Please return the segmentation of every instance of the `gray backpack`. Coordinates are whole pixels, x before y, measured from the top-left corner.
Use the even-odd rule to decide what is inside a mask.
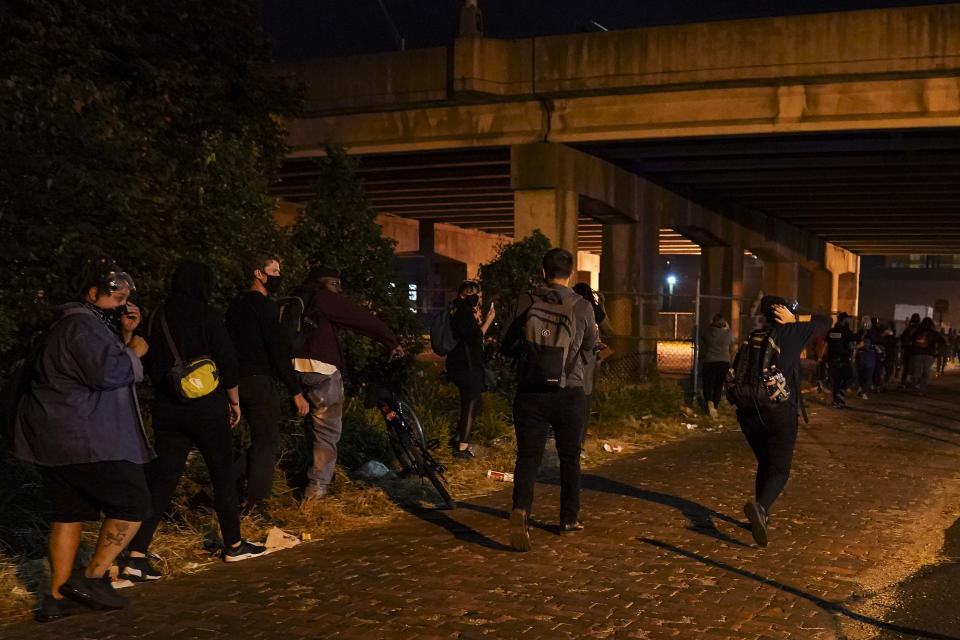
[[[530,293],[532,304],[526,312],[524,331],[525,354],[522,370],[525,381],[533,385],[564,388],[567,384],[567,376],[575,362],[579,345],[573,344],[576,323],[574,309],[578,300],[583,300],[579,296],[562,299],[558,292],[550,289],[544,289]]]

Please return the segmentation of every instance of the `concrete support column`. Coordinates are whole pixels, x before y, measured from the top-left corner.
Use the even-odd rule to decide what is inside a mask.
[[[605,224],[603,228],[600,274],[600,290],[604,293],[606,309],[615,335],[607,340],[615,352],[614,358],[631,358],[637,374],[645,374],[648,367],[655,366],[659,304],[657,285],[659,281],[658,240],[658,226],[653,215],[639,223]]]
[[[835,274],[825,269],[817,269],[811,272],[811,311],[814,313],[824,313],[832,315],[836,313],[836,300],[837,290],[836,283],[837,279]]]
[[[856,317],[859,311],[858,307],[859,289],[859,275],[857,272],[839,273],[838,282],[838,311],[842,311]]]
[[[538,229],[549,238],[554,247],[562,247],[577,256],[577,226],[579,211],[579,198],[578,193],[564,189],[529,189],[514,191],[514,239],[519,240],[531,235],[534,230]]]
[[[701,328],[707,326],[715,314],[721,314],[728,320],[735,337],[739,338],[741,334],[740,320],[743,291],[744,254],[742,244],[736,242],[730,246],[712,247],[701,248],[701,293],[706,296],[723,296],[736,299],[727,300],[704,298],[701,304]]]
[[[798,299],[800,291],[800,265],[796,262],[786,262],[764,261],[763,278],[763,290],[765,294],[780,296],[789,301]]]

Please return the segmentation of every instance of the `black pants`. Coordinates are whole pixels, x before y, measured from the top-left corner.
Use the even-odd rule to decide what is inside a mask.
[[[534,488],[549,430],[552,425],[560,464],[561,501],[560,508],[560,523],[565,524],[577,521],[579,515],[580,473],[580,439],[584,426],[585,396],[583,387],[537,392],[517,392],[513,409],[517,442],[517,457],[514,475],[513,508],[531,512],[534,496]]]
[[[853,364],[848,360],[831,360],[829,364],[831,384],[831,388],[833,393],[833,401],[840,404],[845,404],[846,391],[853,377]]]
[[[722,397],[725,378],[730,367],[728,362],[708,362],[703,365],[702,371],[703,373],[703,395],[706,402],[711,402],[718,408]]]
[[[786,486],[789,477],[798,428],[798,421],[795,408],[787,402],[786,406],[774,410],[759,412],[754,409],[738,409],[737,416],[741,428],[758,462],[755,484],[755,498],[769,514],[772,505]]]
[[[154,409],[154,428],[156,459],[147,464],[145,472],[152,496],[153,513],[141,526],[129,546],[130,550],[145,553],[163,514],[167,509],[184,469],[189,452],[195,445],[205,462],[214,488],[214,501],[224,545],[231,546],[240,540],[239,507],[232,465],[232,439],[225,397],[219,395],[208,400],[218,402],[215,408],[205,397],[196,404]]]
[[[247,482],[245,498],[248,504],[261,503],[269,499],[272,491],[275,460],[279,444],[280,407],[276,386],[272,378],[265,375],[241,377],[239,384],[241,411],[249,426],[251,443],[246,452],[245,464],[238,465],[240,476],[245,473]]]
[[[481,388],[476,386],[458,386],[460,401],[457,428],[457,440],[461,443],[469,443],[473,422],[479,414],[482,409],[482,395]]]

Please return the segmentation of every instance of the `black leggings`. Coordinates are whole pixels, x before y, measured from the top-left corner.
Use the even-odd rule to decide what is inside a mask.
[[[755,498],[763,507],[767,513],[786,485],[789,477],[798,429],[798,421],[795,408],[788,405],[771,411],[759,412],[753,409],[738,410],[737,415],[741,428],[758,462],[755,484]]]
[[[145,553],[163,514],[167,508],[183,473],[189,452],[195,445],[205,462],[214,488],[214,501],[224,545],[231,546],[240,541],[239,506],[233,470],[232,437],[224,399],[223,410],[213,414],[203,411],[191,413],[183,407],[177,407],[165,415],[162,411],[154,411],[154,427],[156,459],[147,464],[145,471],[148,485],[151,491],[153,512],[150,518],[144,521],[129,546],[130,550]]]
[[[706,402],[712,402],[718,408],[722,397],[725,378],[730,366],[728,362],[708,362],[703,364],[703,395]]]
[[[480,389],[476,387],[468,387],[458,386],[460,397],[459,414],[457,426],[457,438],[460,443],[468,443],[470,440],[472,425],[482,408],[482,393]]]

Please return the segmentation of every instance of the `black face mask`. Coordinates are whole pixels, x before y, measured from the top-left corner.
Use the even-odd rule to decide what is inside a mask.
[[[277,275],[265,274],[267,279],[265,283],[263,283],[266,290],[270,293],[276,293],[280,290],[281,276]]]
[[[472,307],[476,307],[479,303],[479,294],[473,294],[466,297],[465,296],[465,301]]]

